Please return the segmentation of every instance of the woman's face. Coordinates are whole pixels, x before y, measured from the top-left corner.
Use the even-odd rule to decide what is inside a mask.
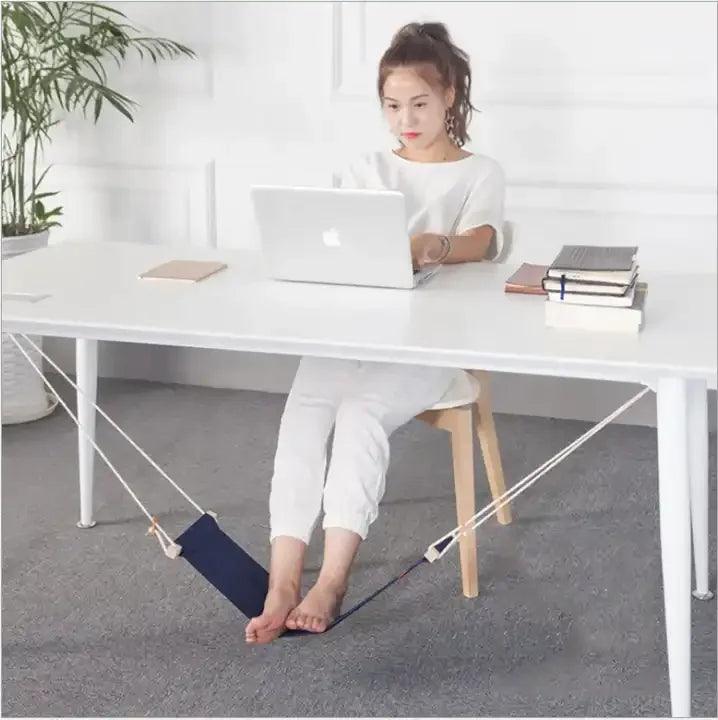
[[[382,110],[391,132],[400,142],[410,148],[419,150],[429,147],[446,132],[445,123],[446,111],[453,103],[453,89],[448,90],[444,95],[440,94],[411,68],[397,68],[389,74],[384,84],[382,102]]]

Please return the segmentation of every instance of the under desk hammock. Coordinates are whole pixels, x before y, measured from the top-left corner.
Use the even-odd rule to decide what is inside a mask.
[[[147,535],[155,536],[167,558],[183,558],[248,618],[261,615],[268,588],[268,572],[218,527],[216,512],[204,510],[181,488],[93,401],[92,406],[199,512],[200,517],[173,541],[159,523],[157,517],[149,512],[106,456],[84,429],[76,417],[13,334],[8,334],[12,340],[76,424],[80,433],[91,442],[97,452],[151,522]],[[425,553],[401,573],[343,614],[339,615],[326,630],[330,630],[419,566],[439,560],[456,544],[463,535],[473,531],[528,488],[580,446],[651,390],[647,386],[627,402],[567,446],[465,522],[430,544]],[[87,399],[71,378],[26,335],[19,333],[21,337],[59,373],[81,396]],[[304,630],[287,630],[281,637],[314,634]]]

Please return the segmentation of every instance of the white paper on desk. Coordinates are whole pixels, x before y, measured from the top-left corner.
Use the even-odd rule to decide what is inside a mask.
[[[10,302],[17,301],[15,302],[34,303],[52,296],[50,294],[30,293],[2,293],[2,302]]]

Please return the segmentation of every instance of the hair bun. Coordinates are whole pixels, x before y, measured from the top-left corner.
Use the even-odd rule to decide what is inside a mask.
[[[451,44],[451,39],[448,30],[444,24],[439,22],[430,22],[418,24],[417,33],[423,36],[427,36],[437,41]]]
[[[395,43],[401,39],[408,37],[423,38],[429,38],[435,41],[445,43],[451,45],[452,41],[447,28],[443,23],[437,22],[429,22],[425,23],[413,22],[405,25],[396,33],[393,39]]]

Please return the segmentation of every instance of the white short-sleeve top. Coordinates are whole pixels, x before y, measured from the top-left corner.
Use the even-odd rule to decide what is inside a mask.
[[[486,256],[487,260],[495,259],[501,252],[504,240],[503,231],[505,183],[504,174],[499,164],[487,155],[473,154],[456,161],[426,162],[407,160],[389,149],[363,153],[340,170],[337,180],[341,188],[391,189],[401,191],[405,197],[409,235],[427,232],[456,235],[472,228],[487,225],[493,227],[495,234]]]

